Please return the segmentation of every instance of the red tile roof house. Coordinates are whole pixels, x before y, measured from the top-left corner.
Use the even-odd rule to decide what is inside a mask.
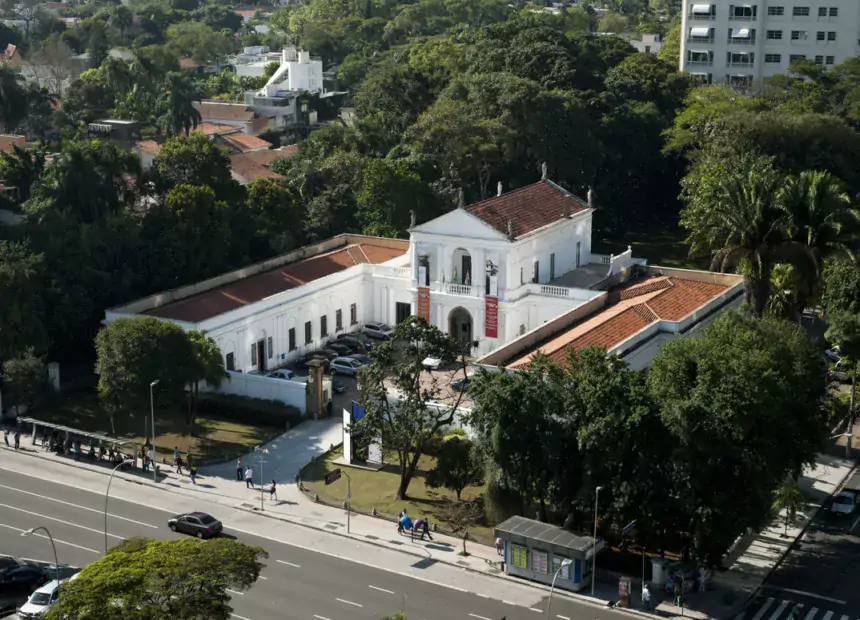
[[[245,133],[256,135],[268,130],[275,130],[275,117],[263,118],[256,114],[251,107],[243,103],[231,103],[216,101],[193,102],[194,107],[201,113],[201,122],[235,126],[239,128]]]
[[[535,183],[504,193],[501,183],[495,196],[468,206],[462,205],[430,221],[408,227],[409,241],[346,234],[200,283],[155,295],[106,312],[107,323],[120,316],[149,315],[176,322],[187,329],[204,329],[217,341],[229,369],[258,372],[288,363],[307,352],[319,348],[342,331],[357,330],[364,322],[396,323],[416,313],[455,338],[479,344],[473,351],[477,364],[490,367],[523,365],[537,348],[559,358],[567,346],[601,345],[637,365],[646,365],[664,340],[695,332],[701,325],[742,300],[743,284],[741,276],[649,267],[628,250],[614,257],[591,252],[591,224],[595,206],[590,191],[586,201],[545,178]],[[234,155],[233,159],[270,156],[271,150]],[[264,390],[244,393],[273,398]]]

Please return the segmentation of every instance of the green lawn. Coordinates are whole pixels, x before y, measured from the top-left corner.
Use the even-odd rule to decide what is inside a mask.
[[[352,508],[363,513],[369,513],[375,508],[379,514],[394,518],[405,508],[413,519],[423,516],[440,525],[440,529],[446,529],[443,520],[438,517],[441,508],[456,499],[456,495],[446,489],[429,489],[425,483],[425,473],[435,467],[435,458],[425,455],[419,462],[419,468],[408,489],[409,500],[397,501],[395,496],[399,482],[399,467],[395,464],[385,466],[381,471],[375,471],[344,467],[341,469],[351,477]],[[325,474],[339,467],[332,462],[342,455],[338,452],[332,452],[309,464],[301,472],[303,485],[312,492],[318,493],[326,503],[341,504],[347,495],[347,476],[326,487],[323,479]],[[494,544],[492,525],[483,524],[470,528],[471,537],[484,544]],[[466,487],[461,496],[464,500],[477,498],[484,492],[484,487]]]
[[[634,258],[646,258],[649,265],[691,269],[707,269],[709,265],[709,259],[700,257],[693,258],[689,257],[689,245],[685,242],[686,232],[678,227],[662,227],[664,228],[642,229],[628,232],[615,236],[609,236],[596,231],[592,250],[599,254],[617,254],[626,250],[628,246],[632,246]]]
[[[174,447],[178,447],[183,454],[190,454],[200,460],[206,461],[214,459],[228,460],[247,452],[249,448],[269,440],[284,432],[282,427],[246,424],[236,420],[211,416],[201,416],[197,418],[192,435],[184,437],[184,417],[182,411],[155,408],[156,444],[159,451],[171,458]],[[90,394],[75,394],[60,397],[41,406],[33,412],[32,417],[80,429],[86,431],[111,433],[110,418],[100,405],[97,396]],[[144,421],[144,416],[117,415],[115,421],[117,434],[120,438],[138,442],[142,442],[149,423]]]

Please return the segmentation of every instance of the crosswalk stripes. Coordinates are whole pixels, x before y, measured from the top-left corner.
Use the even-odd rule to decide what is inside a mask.
[[[737,615],[733,620],[792,620],[791,611],[794,605],[793,601],[788,599],[778,600],[773,597],[765,599],[758,599],[749,605],[746,610]],[[822,610],[816,606],[804,610],[801,605],[801,612],[798,619],[805,620],[860,620],[846,614],[830,610]]]

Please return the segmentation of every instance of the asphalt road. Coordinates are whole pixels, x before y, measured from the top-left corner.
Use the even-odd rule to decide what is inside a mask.
[[[307,620],[377,620],[402,608],[411,620],[429,619],[496,620],[538,620],[546,615],[546,598],[533,608],[518,606],[438,585],[419,579],[343,560],[231,529],[226,522],[224,532],[249,544],[265,548],[270,555],[260,580],[246,593],[233,593],[232,603],[236,620],[302,619]],[[99,495],[0,469],[0,553],[41,561],[53,562],[53,552],[46,536],[22,537],[21,533],[39,524],[48,527],[55,540],[60,562],[82,567],[100,558],[104,550],[104,506]],[[161,539],[178,538],[165,526],[169,513],[119,500],[110,500],[108,512],[108,545],[127,537],[140,536]],[[562,620],[609,620],[621,617],[619,613],[555,596],[552,603],[552,617]]]
[[[782,564],[765,583],[760,595],[753,601],[744,614],[745,620],[782,620],[790,617],[791,606],[800,603],[800,619],[805,620],[846,620],[860,617],[860,590],[857,586],[857,577],[860,573],[860,511],[849,517],[838,517],[823,509],[810,525],[796,548],[790,552]]]

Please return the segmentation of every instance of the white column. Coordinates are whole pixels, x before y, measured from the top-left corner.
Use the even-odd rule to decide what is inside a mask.
[[[412,278],[413,282],[417,282],[418,278],[418,262],[417,243],[413,238],[410,243],[410,250],[411,266]]]

